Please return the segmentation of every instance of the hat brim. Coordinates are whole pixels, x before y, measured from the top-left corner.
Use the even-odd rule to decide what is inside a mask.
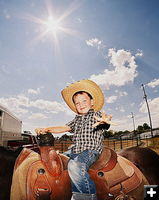
[[[70,108],[70,109],[76,113],[77,113],[77,111],[73,101],[73,95],[78,92],[83,91],[87,92],[88,93],[92,96],[93,100],[93,106],[92,108],[96,111],[100,111],[104,104],[104,96],[101,89],[100,88],[96,83],[90,80],[81,80],[71,84],[62,90],[61,93],[63,98],[66,103]]]

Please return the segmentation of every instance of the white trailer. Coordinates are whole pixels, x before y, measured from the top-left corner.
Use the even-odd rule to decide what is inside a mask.
[[[22,139],[21,133],[22,131],[22,121],[20,120],[15,116],[7,109],[4,106],[0,105],[0,146],[8,147],[7,146],[7,141],[12,140],[17,140]]]

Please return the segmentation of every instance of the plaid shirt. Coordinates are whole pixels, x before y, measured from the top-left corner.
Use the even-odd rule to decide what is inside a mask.
[[[76,115],[74,119],[68,123],[66,125],[70,127],[71,129],[70,133],[74,133],[73,140],[74,144],[72,148],[73,153],[79,153],[87,149],[91,150],[95,150],[99,152],[100,153],[102,152],[102,148],[103,134],[104,130],[106,130],[108,129],[110,125],[108,124],[100,125],[94,128],[93,129],[93,124],[95,124],[97,122],[94,116],[101,117],[102,117],[102,113],[100,111],[96,112],[92,109],[90,109],[87,114],[83,115]]]

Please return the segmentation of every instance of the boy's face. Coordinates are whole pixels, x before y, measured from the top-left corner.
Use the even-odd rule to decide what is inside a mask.
[[[74,98],[74,102],[76,109],[79,114],[85,114],[92,108],[93,104],[93,99],[90,98],[87,93],[82,93],[84,94],[77,94]]]

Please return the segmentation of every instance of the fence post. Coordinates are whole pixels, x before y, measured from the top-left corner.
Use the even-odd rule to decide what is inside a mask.
[[[115,140],[113,141],[114,143],[114,151],[116,147],[115,146]]]
[[[61,149],[63,154],[63,141],[61,144]]]
[[[136,139],[137,141],[137,147],[139,145],[138,140],[138,135]]]
[[[122,139],[120,135],[120,149],[122,149],[123,148],[122,143]]]
[[[146,141],[146,145],[148,148],[148,139],[146,135],[145,134]]]

